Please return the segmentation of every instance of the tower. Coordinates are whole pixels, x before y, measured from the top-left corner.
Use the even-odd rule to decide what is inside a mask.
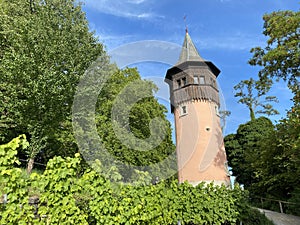
[[[216,81],[220,71],[212,62],[204,60],[199,54],[187,30],[179,59],[176,65],[169,69],[166,74],[165,79],[169,86],[170,91],[171,111],[174,115],[176,135],[176,149],[178,169],[178,178],[180,183],[186,181],[196,186],[200,182],[213,182],[218,185],[222,184],[229,185],[230,182],[227,167],[227,163],[220,121],[219,109],[220,103],[219,96],[219,92]]]

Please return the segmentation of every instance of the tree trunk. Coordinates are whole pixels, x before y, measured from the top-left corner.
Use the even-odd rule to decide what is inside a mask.
[[[34,158],[30,158],[27,165],[27,173],[30,174],[31,174],[34,164]]]
[[[250,117],[251,121],[254,121],[255,119],[255,114],[253,109],[251,107],[250,109]]]

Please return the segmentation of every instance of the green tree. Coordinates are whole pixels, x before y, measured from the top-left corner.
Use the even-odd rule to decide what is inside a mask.
[[[261,117],[254,120],[248,122],[239,126],[237,133],[226,136],[224,140],[226,152],[228,156],[229,166],[233,167],[232,168],[233,174],[236,178],[238,182],[245,185],[245,188],[250,188],[253,184],[258,182],[259,177],[258,176],[260,172],[256,165],[257,161],[261,162],[261,144],[265,142],[265,138],[271,136],[274,131],[274,127],[271,121],[265,117]]]
[[[263,48],[261,47],[252,48],[253,57],[249,61],[249,65],[257,65],[262,67],[259,73],[260,78],[263,82],[273,78],[286,80],[291,87],[298,83],[297,78],[299,77],[300,65],[300,50],[299,46],[300,36],[300,11],[296,12],[290,11],[277,11],[263,16],[264,22],[264,29],[263,34],[269,38],[267,41],[267,46]]]
[[[278,102],[276,96],[265,96],[269,90],[271,85],[268,81],[268,83],[264,83],[260,81],[256,81],[252,78],[248,79],[250,80],[243,80],[238,84],[233,87],[237,91],[234,96],[239,98],[238,103],[241,103],[247,106],[250,112],[250,116],[251,120],[255,120],[255,114],[263,114],[270,115],[279,114],[279,112],[275,109],[273,107],[270,103],[271,102]],[[263,99],[261,98],[264,97]]]
[[[149,81],[142,80],[137,70],[133,68],[127,68],[123,70],[118,70],[111,76],[102,89],[98,99],[96,110],[96,119],[97,129],[106,149],[114,156],[116,160],[128,165],[138,166],[141,167],[157,163],[163,160],[175,151],[175,147],[172,141],[171,126],[166,117],[167,109],[154,98],[153,92],[157,91],[156,85]],[[167,171],[174,168],[172,166],[176,166],[175,157],[164,170]],[[123,174],[129,173],[128,168],[124,165],[120,172]],[[126,177],[131,177],[135,175],[127,174]],[[157,173],[162,173],[165,171],[157,171]]]
[[[299,177],[299,172],[300,158],[299,153],[300,148],[299,144],[300,136],[299,123],[300,113],[299,109],[300,95],[299,89],[300,53],[299,43],[300,41],[300,12],[286,11],[279,11],[264,15],[264,29],[263,34],[268,37],[266,47],[257,47],[252,49],[253,57],[249,60],[249,64],[262,67],[259,73],[260,83],[272,83],[275,78],[276,81],[283,79],[294,94],[293,100],[294,104],[287,114],[286,118],[282,119],[276,126],[276,130],[273,134],[266,136],[264,141],[261,145],[261,160],[257,161],[255,165],[260,171],[258,174],[260,182],[256,183],[254,188],[262,190],[265,186],[265,193],[271,197],[282,199],[289,199],[293,194],[297,194],[297,189],[299,182],[296,177]]]
[[[252,49],[253,56],[248,64],[260,66],[258,85],[270,87],[274,81],[282,79],[287,82],[288,86],[292,91],[294,95],[293,100],[294,104],[287,114],[286,118],[283,119],[273,128],[267,124],[258,127],[254,126],[250,129],[246,125],[241,125],[237,133],[226,137],[225,142],[228,153],[229,164],[233,165],[233,171],[237,178],[241,183],[246,182],[246,187],[250,190],[252,195],[258,195],[264,197],[293,201],[298,204],[299,187],[300,157],[300,147],[299,143],[300,137],[300,115],[299,106],[300,98],[299,85],[298,81],[300,68],[300,52],[299,48],[300,32],[300,12],[284,11],[280,11],[264,15],[264,29],[263,33],[268,37],[266,47],[257,47]],[[295,207],[290,207],[291,212],[297,212],[299,205],[292,205]],[[242,132],[244,135],[237,135]]]
[[[105,54],[103,47],[89,30],[88,24],[80,5],[75,0],[53,0],[47,1],[29,0],[3,0],[0,9],[0,56],[1,60],[0,69],[0,102],[5,104],[0,104],[0,133],[1,143],[20,133],[27,133],[31,144],[27,151],[29,160],[28,171],[32,169],[35,157],[40,153],[45,158],[49,159],[54,155],[77,151],[71,133],[71,108],[75,89],[80,77],[97,56]]]
[[[261,143],[261,159],[253,165],[260,171],[259,176],[259,181],[253,188],[262,190],[265,187],[267,187],[264,194],[274,198],[286,200],[290,198],[300,185],[298,177],[300,176],[300,111],[299,102],[295,102],[295,104],[288,113],[287,118],[283,119],[276,126],[276,130],[268,136],[266,136],[264,142]]]
[[[234,176],[238,176],[243,173],[244,170],[243,165],[245,165],[245,160],[244,151],[239,143],[237,138],[237,134],[230,134],[224,137],[224,141],[226,152],[228,163]],[[239,182],[239,177],[238,180]]]

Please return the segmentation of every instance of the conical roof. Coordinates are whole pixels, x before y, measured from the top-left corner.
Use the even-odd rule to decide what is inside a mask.
[[[180,60],[176,63],[178,64],[189,61],[199,61],[204,62],[204,60],[199,54],[188,32],[186,30],[186,33],[184,41],[181,52],[179,59]]]
[[[168,70],[165,77],[167,83],[168,81],[167,80],[173,80],[173,75],[177,74],[190,66],[204,67],[208,69],[217,77],[220,73],[221,72],[212,62],[204,60],[200,55],[197,50],[190,36],[186,30],[185,38],[183,44],[178,62],[171,68],[169,69]]]

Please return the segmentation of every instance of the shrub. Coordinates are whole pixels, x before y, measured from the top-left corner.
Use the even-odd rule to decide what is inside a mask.
[[[42,174],[33,172],[30,176],[24,176],[21,169],[14,167],[19,163],[16,157],[17,148],[29,146],[24,136],[20,136],[9,143],[0,147],[1,195],[8,194],[8,203],[0,208],[0,224],[7,224],[112,224],[116,225],[145,224],[176,224],[179,220],[182,225],[187,224],[225,225],[236,224],[239,218],[246,222],[250,219],[248,224],[254,225],[258,221],[262,221],[262,215],[248,209],[246,204],[247,192],[243,191],[237,187],[231,190],[224,186],[217,186],[213,184],[206,184],[202,183],[195,187],[187,183],[178,184],[176,180],[171,181],[163,181],[155,185],[137,186],[112,183],[93,170],[87,168],[84,172],[79,171],[81,158],[78,153],[72,158],[55,157],[48,162],[46,169]],[[35,202],[37,209],[29,202],[29,196],[35,196],[39,199]],[[254,217],[259,219],[251,221]]]

